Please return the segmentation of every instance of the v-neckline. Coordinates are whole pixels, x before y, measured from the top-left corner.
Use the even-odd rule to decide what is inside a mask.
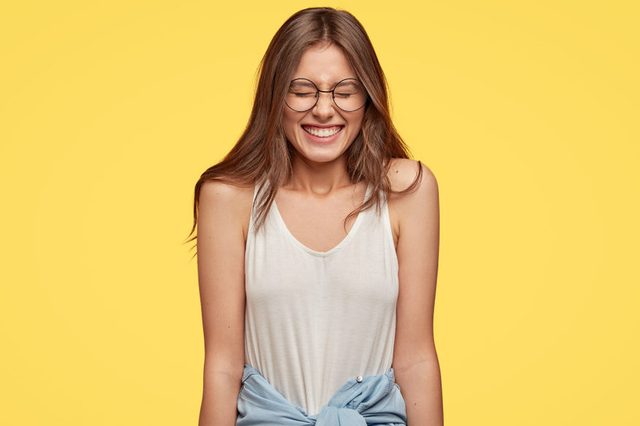
[[[357,231],[363,219],[364,210],[358,213],[353,223],[346,236],[331,249],[324,251],[320,251],[312,249],[298,240],[289,229],[278,208],[276,201],[274,197],[273,204],[276,219],[287,236],[294,244],[304,251],[314,256],[325,257],[337,252],[351,240]],[[368,183],[365,192],[364,201],[366,201],[370,191],[370,183]]]

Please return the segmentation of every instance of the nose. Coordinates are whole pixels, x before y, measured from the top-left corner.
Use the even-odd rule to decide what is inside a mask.
[[[318,92],[319,98],[313,110],[313,114],[320,116],[328,116],[332,115],[335,111],[334,107],[335,107],[333,99],[333,94],[330,92]]]

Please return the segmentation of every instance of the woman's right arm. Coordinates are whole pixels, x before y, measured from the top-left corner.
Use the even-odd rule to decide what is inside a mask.
[[[217,181],[207,181],[200,187],[197,235],[197,250],[198,276],[202,313],[205,350],[203,388],[203,393],[198,426],[235,426],[237,419],[237,399],[240,388],[244,365],[244,319],[245,301],[244,278],[244,245],[243,218],[248,215],[244,212],[242,189]]]

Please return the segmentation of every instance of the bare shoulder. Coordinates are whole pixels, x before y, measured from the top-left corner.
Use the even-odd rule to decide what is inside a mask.
[[[403,223],[411,222],[411,216],[424,215],[426,209],[432,209],[438,204],[438,184],[434,172],[422,162],[417,160],[401,158],[392,158],[388,174],[392,191],[402,191],[410,187],[417,178],[419,180],[413,190],[401,194],[393,193],[389,194],[389,209],[396,247]]]
[[[418,176],[419,172],[421,175],[420,180],[416,188],[413,192],[427,191],[432,191],[437,190],[437,181],[434,172],[427,166],[423,163],[417,160],[401,158],[392,158],[388,174],[392,191],[400,191],[404,190],[410,186]]]
[[[201,185],[199,197],[199,217],[216,216],[226,222],[219,225],[233,226],[236,225],[246,239],[254,188],[253,185],[240,186],[219,180],[208,180]]]

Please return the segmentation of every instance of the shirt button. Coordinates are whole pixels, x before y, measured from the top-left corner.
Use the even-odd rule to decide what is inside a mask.
[[[363,381],[363,377],[359,375],[358,377],[357,375],[356,381],[360,383],[361,382]]]

